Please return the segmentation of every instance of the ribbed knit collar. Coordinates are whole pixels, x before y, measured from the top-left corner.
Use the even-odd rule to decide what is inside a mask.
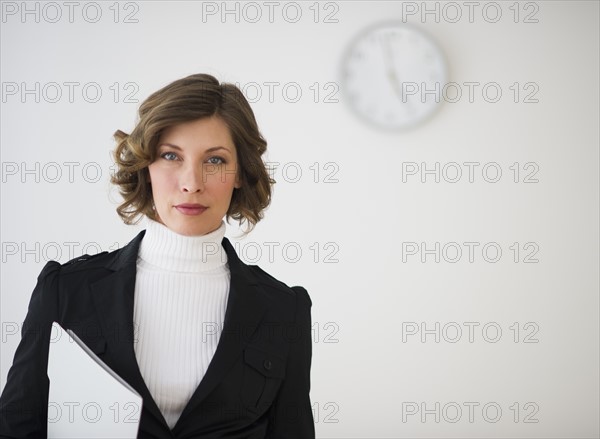
[[[206,235],[196,236],[187,236],[178,234],[159,222],[146,218],[147,228],[139,248],[138,257],[144,261],[160,269],[179,272],[189,272],[194,273],[211,271],[223,267],[227,262],[227,255],[221,243],[226,230],[225,222],[222,221],[220,227]]]

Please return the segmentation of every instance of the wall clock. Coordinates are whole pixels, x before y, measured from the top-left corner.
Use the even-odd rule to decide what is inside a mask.
[[[437,44],[424,32],[411,24],[390,22],[375,25],[360,33],[350,44],[343,56],[341,66],[341,88],[344,100],[359,117],[369,123],[383,129],[400,130],[411,128],[426,120],[442,103],[442,91],[447,80],[448,70],[445,56]]]

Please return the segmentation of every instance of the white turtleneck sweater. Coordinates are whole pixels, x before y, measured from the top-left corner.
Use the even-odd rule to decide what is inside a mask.
[[[187,403],[202,379],[214,354],[221,334],[229,291],[230,275],[225,251],[221,244],[225,231],[224,220],[218,229],[203,236],[184,236],[174,232],[161,223],[148,219],[148,225],[138,252],[133,321],[136,332],[135,354],[144,381],[170,428],[174,427]]]

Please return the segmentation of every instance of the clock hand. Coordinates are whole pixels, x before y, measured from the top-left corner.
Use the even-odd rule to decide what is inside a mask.
[[[402,103],[410,105],[410,103],[406,99],[402,87],[402,81],[399,80],[397,73],[394,67],[394,57],[392,48],[388,38],[384,38],[382,45],[387,56],[384,55],[384,59],[387,69],[387,75],[392,85],[392,87],[395,93],[400,99]]]

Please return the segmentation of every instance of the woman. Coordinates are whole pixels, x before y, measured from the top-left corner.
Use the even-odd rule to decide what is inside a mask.
[[[100,358],[144,397],[138,438],[313,438],[315,433],[309,395],[311,356],[311,301],[304,287],[289,287],[255,266],[246,265],[239,259],[225,233],[224,217],[255,225],[270,202],[272,182],[260,157],[267,150],[250,107],[240,90],[231,84],[221,84],[211,75],[197,74],[175,81],[150,96],[139,108],[139,121],[130,136],[117,130],[115,158],[119,170],[111,177],[125,200],[116,210],[125,223],[132,224],[140,215],[147,219],[147,227],[122,249],[74,259],[62,265],[55,261],[48,262],[40,274],[30,302],[19,345],[0,402],[0,437],[44,437],[46,433],[48,394],[47,362],[52,321],[73,330]]]

